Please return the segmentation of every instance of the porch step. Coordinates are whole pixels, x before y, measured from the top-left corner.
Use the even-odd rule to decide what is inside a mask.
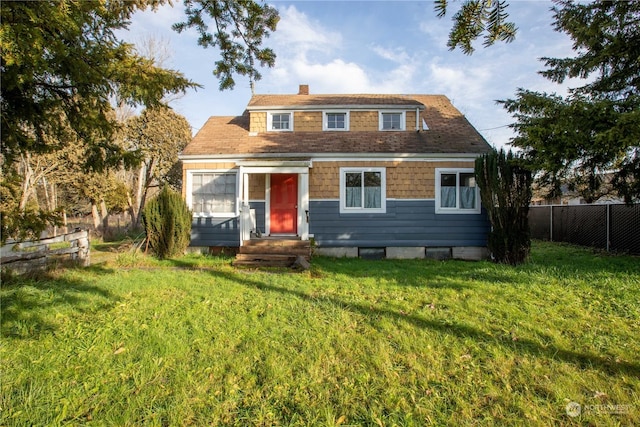
[[[262,244],[245,244],[239,248],[239,254],[265,254],[296,255],[309,256],[310,252],[310,246],[308,242],[296,242],[298,243],[272,245]]]
[[[253,239],[243,242],[243,246],[241,246],[233,264],[239,266],[282,266],[287,267],[292,266],[299,255],[308,261],[310,260],[311,252],[310,242],[292,238],[263,238],[261,239]]]
[[[259,266],[282,267],[288,267],[292,266],[298,256],[282,255],[260,254],[237,254],[233,265],[238,266]]]

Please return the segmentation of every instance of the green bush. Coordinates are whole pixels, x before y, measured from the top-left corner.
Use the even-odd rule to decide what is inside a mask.
[[[142,218],[148,241],[149,246],[154,254],[161,259],[173,257],[184,253],[189,243],[192,220],[191,212],[180,194],[165,186],[157,197],[147,203],[143,210]]]
[[[492,228],[488,238],[488,247],[494,262],[516,265],[525,261],[529,254],[531,245],[530,233],[528,221],[528,212],[532,194],[531,186],[532,182],[532,173],[522,165],[522,160],[510,151],[506,154],[502,149],[498,152],[494,150],[477,159],[475,165],[475,173],[480,189],[482,202],[487,212]]]

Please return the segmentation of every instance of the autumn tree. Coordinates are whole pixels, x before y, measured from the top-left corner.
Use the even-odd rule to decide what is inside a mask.
[[[614,194],[624,198],[627,203],[640,199],[640,1],[600,1],[587,3],[557,0],[554,10],[555,30],[567,33],[572,39],[576,56],[568,58],[541,58],[547,68],[541,74],[554,82],[561,83],[570,78],[577,77],[587,79],[585,85],[571,89],[568,97],[519,89],[515,98],[501,102],[517,121],[512,125],[518,135],[511,142],[513,146],[521,148],[538,174],[538,185],[548,190],[548,197],[559,196],[563,185],[577,192],[589,202],[595,201],[605,194]]]
[[[135,201],[136,224],[139,223],[141,211],[144,207],[150,188],[162,186],[167,183],[167,176],[178,161],[178,154],[192,138],[191,127],[185,118],[167,107],[156,107],[144,110],[140,115],[128,120],[126,124],[126,141],[130,149],[138,154],[141,160],[137,182],[137,189]]]

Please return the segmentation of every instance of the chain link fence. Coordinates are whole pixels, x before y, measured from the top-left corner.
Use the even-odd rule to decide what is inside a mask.
[[[612,252],[623,252],[640,255],[640,204],[628,206],[623,204],[609,204],[605,205],[572,205],[550,206],[531,206],[529,212],[529,222],[532,238],[551,241],[564,242],[603,249]]]

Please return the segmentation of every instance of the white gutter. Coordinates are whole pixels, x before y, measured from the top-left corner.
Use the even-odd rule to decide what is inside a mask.
[[[182,155],[178,158],[185,163],[196,163],[206,161],[217,161],[224,160],[237,162],[241,162],[246,165],[256,162],[256,159],[287,159],[305,157],[309,157],[310,161],[302,161],[302,163],[309,162],[311,167],[313,161],[324,159],[349,159],[355,161],[365,159],[452,159],[475,159],[484,153],[257,153],[255,154],[247,153],[245,154],[220,154],[198,155]]]
[[[333,110],[367,111],[387,109],[399,110],[403,109],[408,110],[415,108],[418,110],[425,108],[415,104],[399,105],[377,104],[363,105],[337,104],[335,105],[298,105],[266,106],[251,106],[246,108],[247,111],[271,111],[275,110],[286,111],[292,110],[297,111],[310,111]]]

